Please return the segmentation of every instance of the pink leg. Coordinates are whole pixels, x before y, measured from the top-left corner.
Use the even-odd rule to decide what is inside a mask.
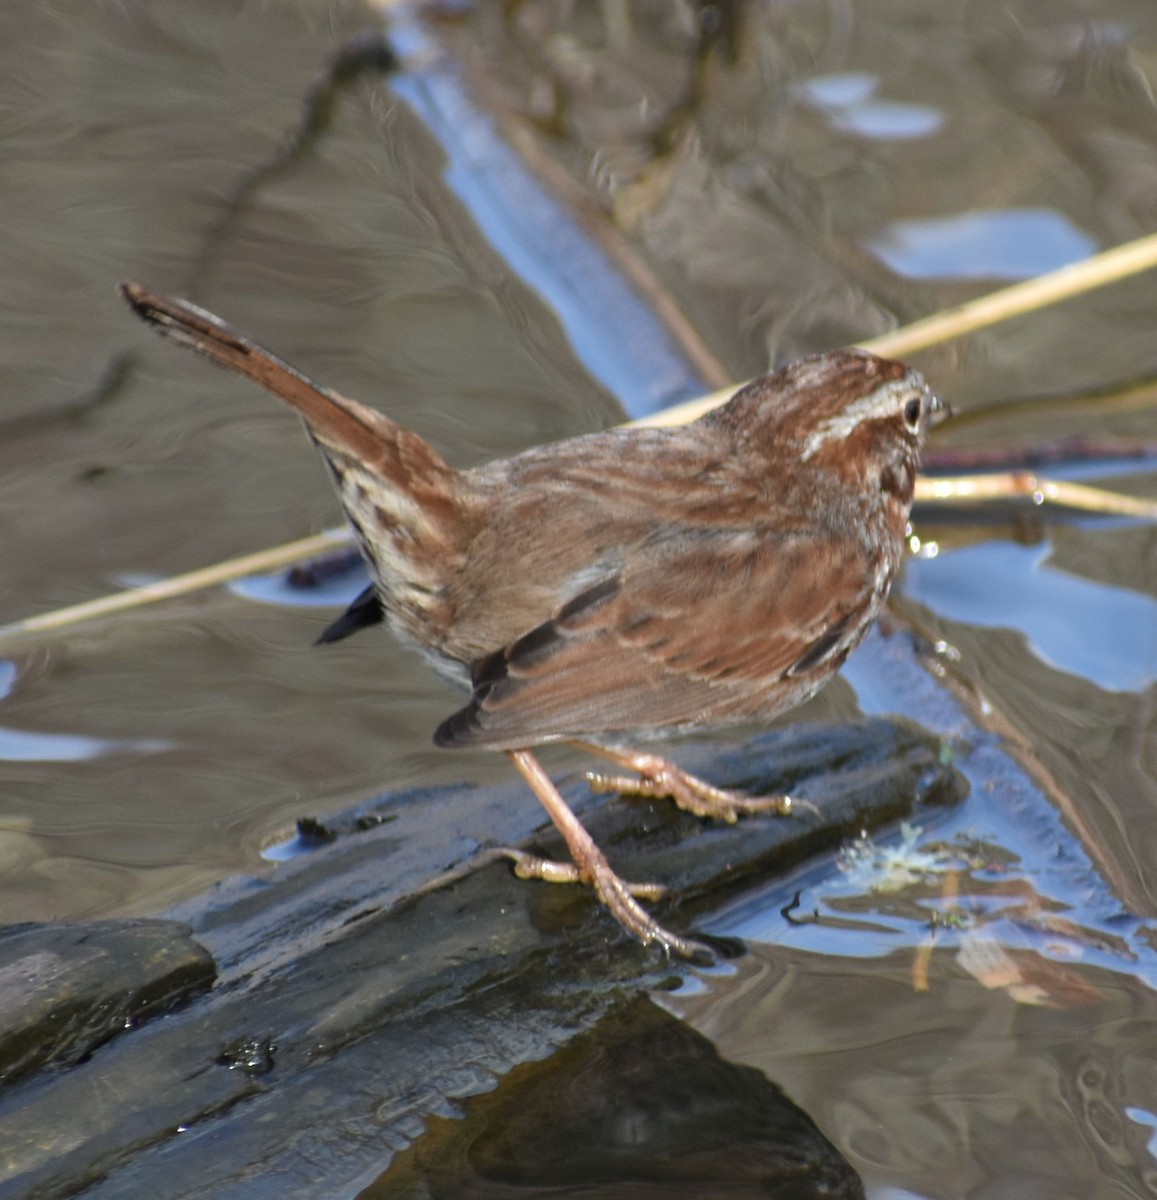
[[[602,852],[571,810],[534,755],[528,750],[507,750],[509,757],[537,796],[564,840],[573,860],[573,872],[566,864],[550,863],[527,855],[517,866],[532,877],[579,882],[592,886],[600,902],[604,904],[625,930],[645,945],[655,941],[667,952],[691,959],[713,958],[712,952],[700,943],[682,937],[663,928],[641,906],[634,897],[651,885],[629,885],[613,871]],[[538,864],[546,864],[546,870],[538,870]]]

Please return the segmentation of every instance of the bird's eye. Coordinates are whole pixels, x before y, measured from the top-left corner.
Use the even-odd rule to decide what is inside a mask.
[[[920,399],[912,399],[907,402],[904,408],[904,417],[905,421],[910,428],[917,429],[922,411],[922,404]]]

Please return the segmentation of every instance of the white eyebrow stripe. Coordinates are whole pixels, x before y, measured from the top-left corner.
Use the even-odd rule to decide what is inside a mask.
[[[892,415],[898,410],[898,397],[916,394],[923,396],[926,390],[918,384],[913,372],[909,372],[899,379],[882,385],[818,426],[805,441],[800,461],[807,461],[828,441],[834,438],[844,439],[863,421]]]

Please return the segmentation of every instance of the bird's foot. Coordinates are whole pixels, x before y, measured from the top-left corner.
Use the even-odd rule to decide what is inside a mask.
[[[593,888],[597,897],[627,932],[645,945],[658,944],[667,956],[674,955],[705,964],[716,961],[714,953],[708,946],[665,929],[641,905],[637,897],[656,898],[663,893],[658,885],[628,883],[615,873],[600,849],[572,812],[533,754],[526,750],[507,750],[508,755],[542,803],[565,842],[573,860],[572,865],[539,858],[520,851],[508,852],[514,859],[516,873],[526,877],[585,884]]]
[[[549,859],[514,848],[503,847],[500,852],[513,861],[516,877],[526,880],[539,880],[550,883],[593,884],[593,879],[584,878],[579,868],[573,863]],[[662,885],[649,883],[632,883],[614,877],[632,898],[660,901],[668,895],[668,889]]]
[[[622,775],[587,774],[587,780],[593,791],[642,798],[671,798],[680,809],[698,816],[734,823],[738,817],[770,812],[782,816],[792,815],[802,806],[815,807],[786,795],[755,797],[738,790],[720,788],[684,770],[663,757],[650,753],[597,747],[584,743],[584,747],[597,750],[599,754],[636,773],[637,777]]]
[[[660,900],[667,895],[668,889],[658,884],[628,882],[618,876],[605,861],[588,861],[581,865],[543,858],[514,848],[502,848],[501,853],[512,859],[515,873],[521,879],[546,881],[552,883],[576,883],[592,887],[598,899],[626,931],[645,945],[656,944],[669,956],[673,954],[694,961],[705,963],[714,962],[715,954],[709,947],[695,940],[683,937],[665,928],[638,903],[639,899]]]
[[[633,886],[620,878],[604,860],[590,865],[588,882],[593,887],[598,898],[624,929],[645,945],[657,944],[669,958],[672,954],[703,964],[715,963],[715,953],[706,945],[693,939],[686,938],[663,927],[639,904],[632,890]]]

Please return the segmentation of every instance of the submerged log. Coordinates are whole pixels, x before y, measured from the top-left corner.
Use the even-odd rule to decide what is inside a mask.
[[[211,954],[192,938],[189,927],[166,919],[18,925],[0,929],[0,1085],[8,1084],[33,1070],[75,1064],[125,1029],[211,988],[217,972]]]
[[[0,1088],[0,1197],[85,1195],[93,1198],[250,1195],[255,1177],[280,1197],[318,1196],[376,1177],[433,1115],[454,1115],[463,1099],[489,1091],[516,1064],[542,1060],[630,996],[678,979],[689,969],[630,941],[584,889],[520,882],[492,847],[527,843],[543,818],[530,795],[515,786],[421,790],[381,798],[311,830],[310,849],[261,878],[233,879],[173,913],[168,931],[187,956],[164,987],[139,987],[140,1005],[117,1001],[104,1025],[90,1018],[110,1002],[103,981],[86,996],[91,1015],[57,1044],[47,1034],[35,1057],[10,1058],[26,1075]],[[874,718],[839,726],[791,726],[717,758],[685,752],[679,759],[719,783],[764,792],[789,790],[818,810],[724,824],[696,820],[663,803],[611,801],[590,796],[581,781],[563,790],[625,876],[663,881],[674,889],[660,919],[680,930],[741,887],[839,843],[846,836],[903,817],[917,804],[956,799],[964,784],[943,759],[940,742],[906,723]],[[71,944],[83,955],[99,925],[103,939],[161,932],[161,923],[24,927],[17,935],[24,954]],[[32,989],[45,1015],[53,1010],[43,977]],[[532,848],[557,855],[551,833]],[[76,1008],[78,996],[63,990],[57,999]],[[191,928],[204,954],[189,943],[181,925]],[[212,956],[218,980],[206,993]],[[179,961],[166,949],[156,961]]]

